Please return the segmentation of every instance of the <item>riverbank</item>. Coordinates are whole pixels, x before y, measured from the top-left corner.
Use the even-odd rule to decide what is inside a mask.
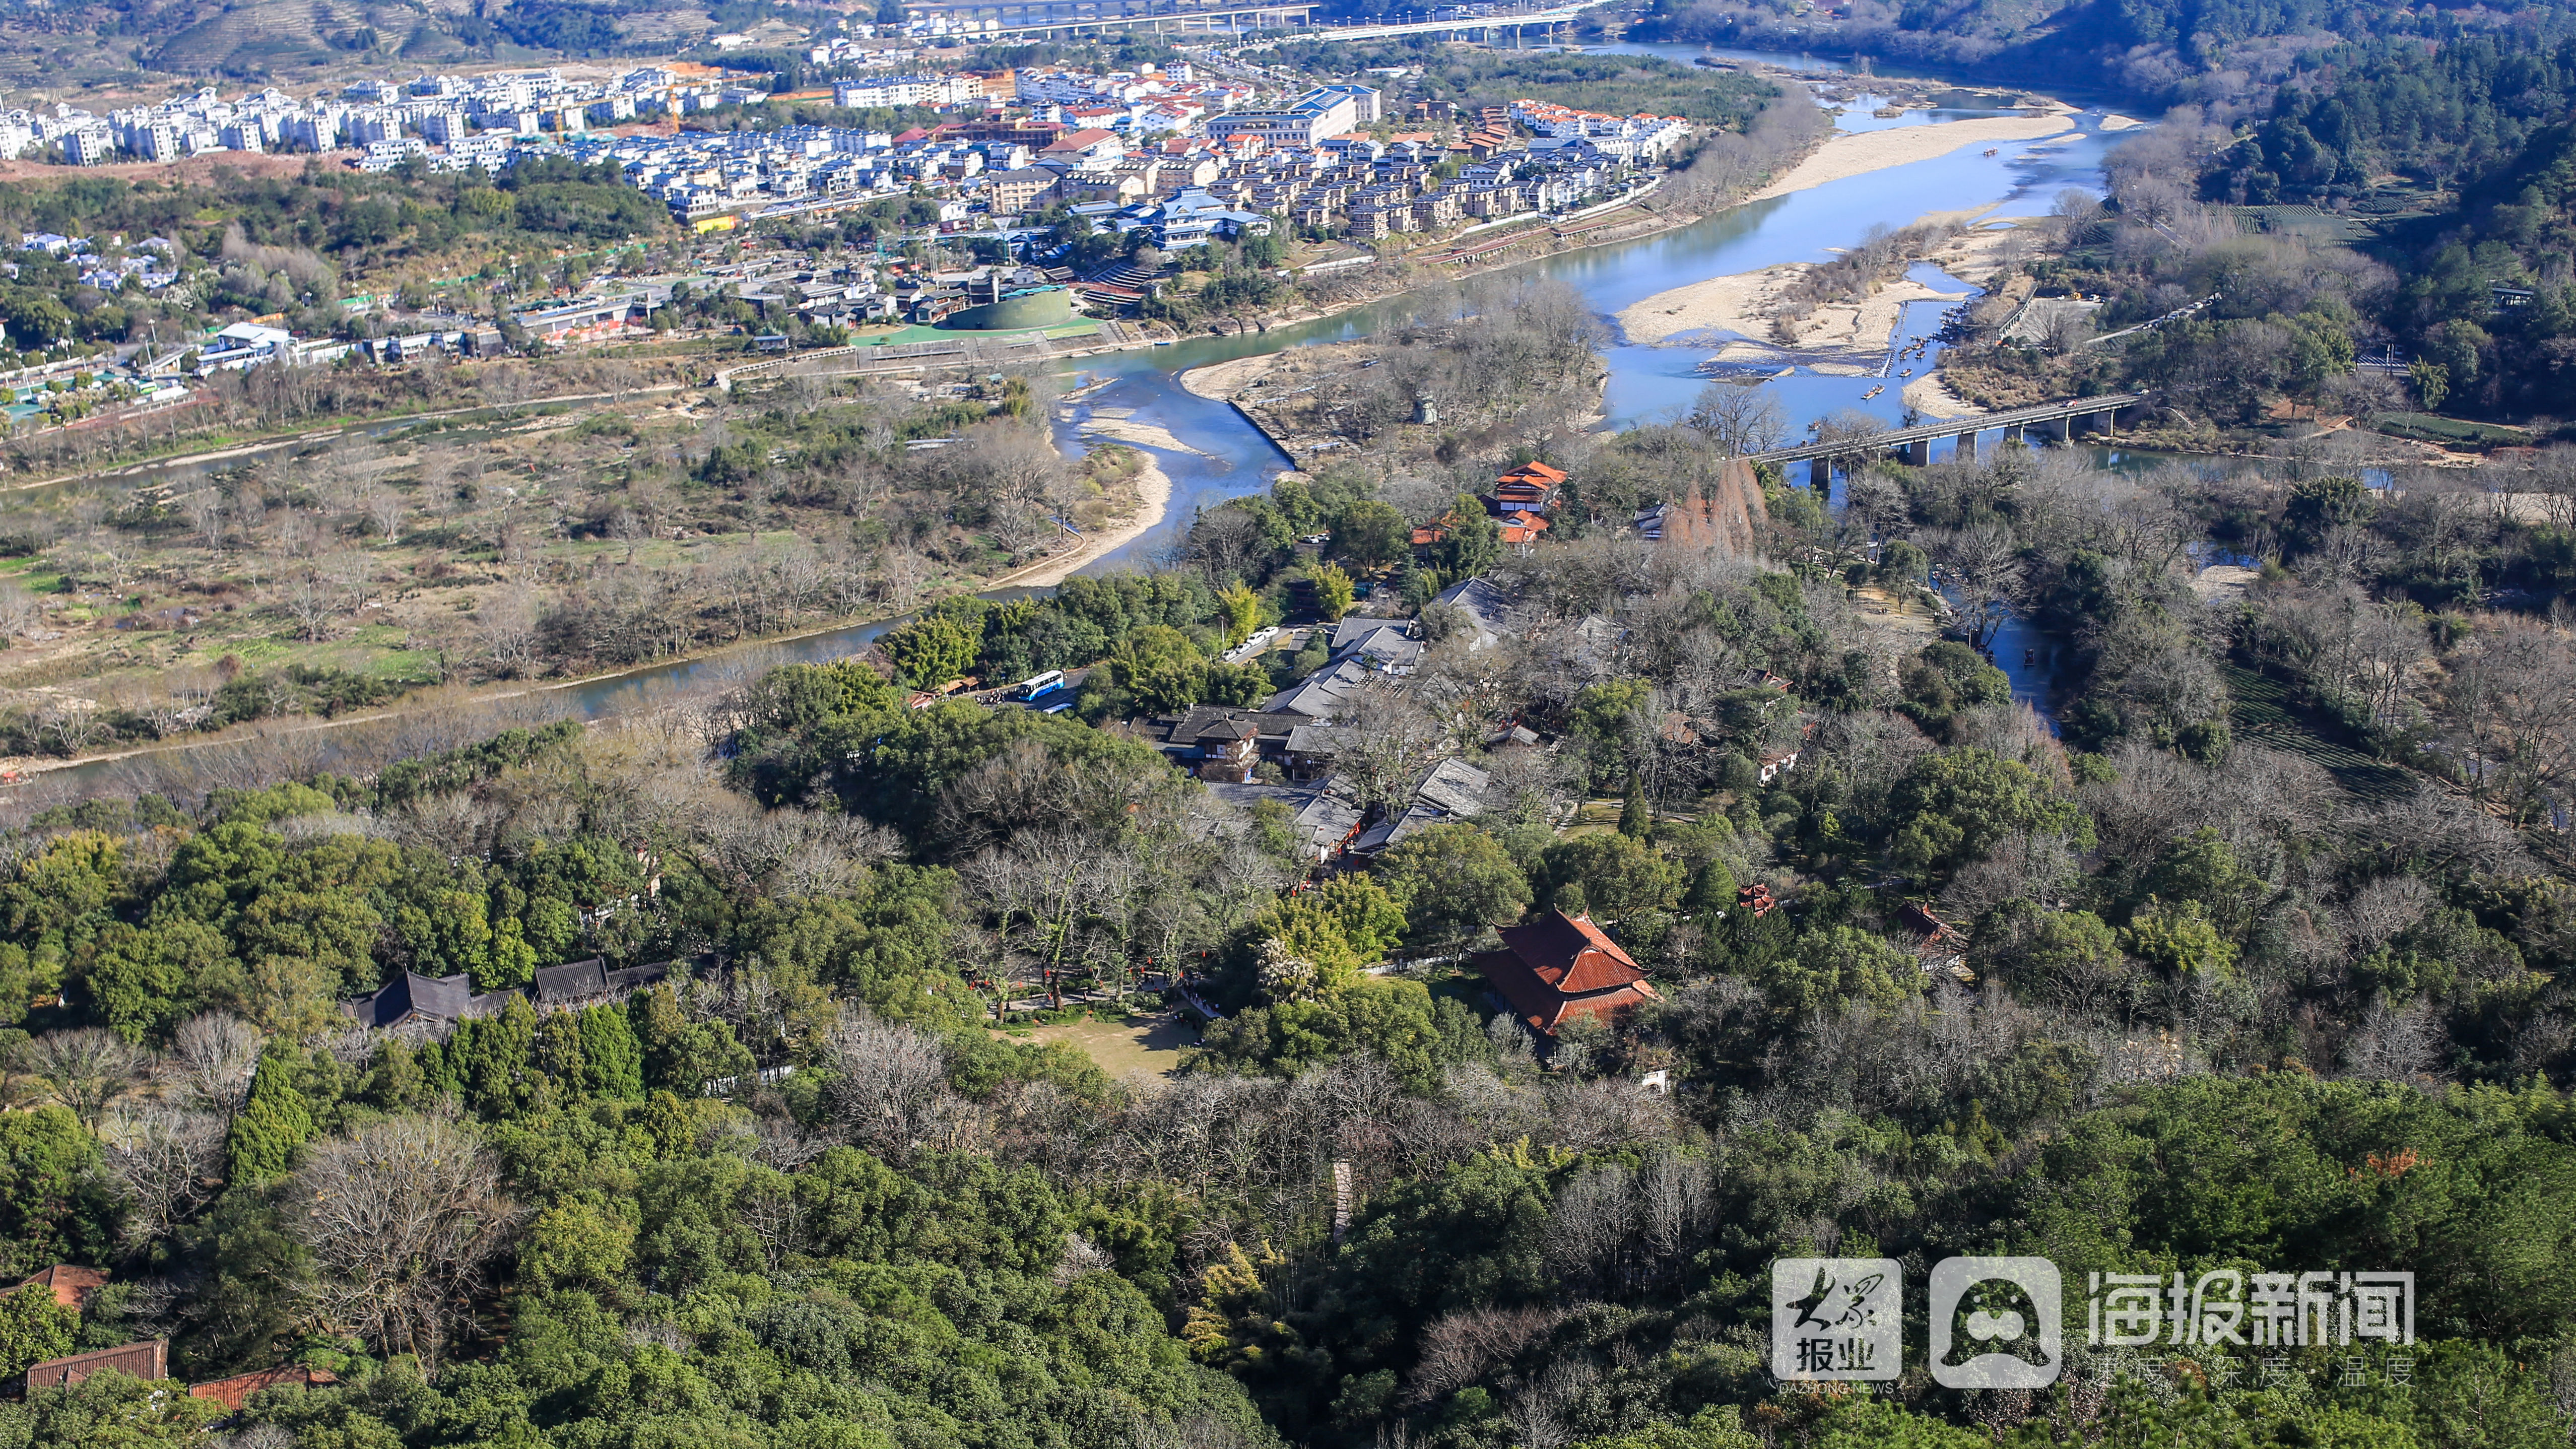
[[[1966,146],[1982,143],[2025,142],[2055,137],[2072,130],[2073,108],[2055,107],[2041,115],[1977,118],[1832,136],[1790,170],[1744,199],[1759,201],[1903,165],[1934,159]]]
[[[1104,418],[1096,415],[1078,424],[1077,433],[1086,438],[1096,437],[1123,444],[1206,457],[1204,452],[1183,442],[1163,427],[1116,418]]]

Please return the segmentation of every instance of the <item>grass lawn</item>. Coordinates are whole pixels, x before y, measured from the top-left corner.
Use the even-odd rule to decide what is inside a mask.
[[[1063,1041],[1078,1047],[1113,1079],[1140,1072],[1152,1075],[1168,1075],[1180,1065],[1182,1048],[1196,1045],[1198,1032],[1177,1011],[1148,1018],[1108,1022],[1092,1019],[1067,1024],[1039,1026],[996,1036],[1009,1040],[1043,1043]]]
[[[2523,446],[2533,441],[2528,433],[2520,429],[2423,413],[2381,413],[2371,423],[2377,431],[2395,436],[2457,446]]]

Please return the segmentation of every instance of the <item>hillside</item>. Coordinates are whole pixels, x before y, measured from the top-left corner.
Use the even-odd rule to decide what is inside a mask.
[[[294,78],[333,66],[535,61],[555,57],[661,53],[683,48],[716,27],[702,7],[641,5],[632,0],[525,0],[505,5],[476,0],[139,0],[90,0],[60,7],[12,6],[0,13],[0,81],[21,86],[143,79],[135,73],[253,80]]]
[[[1849,51],[1905,62],[1975,69],[1983,79],[2116,90],[2146,102],[2199,104],[2231,111],[2300,76],[2307,57],[2346,42],[2439,40],[2484,33],[2527,33],[2564,23],[2569,10],[2551,0],[2508,0],[2492,5],[2430,4],[2418,7],[2349,7],[2308,0],[2256,4],[2227,0],[1853,0],[1796,14],[1749,0],[1654,0],[1628,37],[1819,52]]]

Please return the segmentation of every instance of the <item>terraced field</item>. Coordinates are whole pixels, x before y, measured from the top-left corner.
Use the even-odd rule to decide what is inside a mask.
[[[2326,738],[2314,725],[2289,707],[2287,686],[2267,676],[2229,664],[2219,666],[2230,693],[2230,725],[2237,741],[2305,758],[2327,771],[2347,792],[2373,802],[2398,799],[2413,794],[2419,784],[2408,771]]]

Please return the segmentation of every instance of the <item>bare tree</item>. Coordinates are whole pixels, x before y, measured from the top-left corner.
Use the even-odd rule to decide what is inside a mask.
[[[0,640],[22,634],[36,627],[42,617],[41,606],[31,593],[15,581],[0,582]]]
[[[946,1104],[945,1057],[936,1039],[913,1028],[885,1023],[858,1007],[846,1009],[824,1044],[837,1076],[826,1090],[835,1116],[854,1141],[872,1148],[902,1152],[922,1140]]]
[[[87,1027],[49,1033],[30,1039],[19,1048],[17,1066],[31,1078],[42,1098],[72,1111],[84,1124],[95,1126],[108,1106],[136,1088],[146,1061],[146,1054],[103,1028]]]
[[[190,1098],[206,1110],[229,1117],[243,1105],[264,1041],[257,1028],[227,1012],[206,1012],[186,1020],[176,1029],[165,1069]]]
[[[343,609],[355,615],[365,608],[375,575],[375,561],[362,551],[346,548],[322,559],[317,566],[316,575],[327,583]]]
[[[333,589],[309,571],[285,586],[280,599],[280,605],[308,641],[318,642],[328,638],[330,622],[334,612]]]
[[[1939,562],[1944,580],[1956,591],[1953,600],[1969,629],[1971,646],[1983,650],[2010,616],[2022,593],[2023,575],[2018,544],[2009,528],[1996,522],[1983,522],[1940,534],[1931,539],[1933,556]]]
[[[218,490],[210,485],[189,493],[183,501],[183,512],[207,549],[220,552],[224,541],[224,501]]]
[[[130,1208],[123,1228],[129,1241],[145,1244],[167,1233],[213,1198],[221,1174],[224,1125],[217,1116],[155,1104],[133,1114],[113,1114],[100,1128],[107,1165],[130,1194]]]
[[[1785,416],[1774,398],[1766,390],[1725,382],[1712,382],[1702,389],[1684,420],[1686,425],[1717,440],[1731,455],[1757,453],[1778,446],[1788,430]]]
[[[301,1296],[332,1329],[361,1337],[377,1354],[415,1353],[432,1366],[461,1318],[486,1264],[504,1247],[516,1215],[500,1192],[500,1176],[492,1157],[474,1137],[452,1121],[429,1116],[384,1120],[313,1148],[285,1196],[288,1228],[309,1252],[311,1272],[298,1286]]]
[[[2503,799],[2519,821],[2530,821],[2563,783],[2576,759],[2576,652],[2548,626],[2497,615],[2461,650],[2444,699],[2456,734],[2467,755],[2472,782],[2481,795]]]
[[[365,514],[388,545],[399,542],[402,524],[409,511],[409,500],[404,494],[387,483],[376,481],[368,484],[362,489],[361,497]]]
[[[484,650],[496,674],[517,678],[533,667],[537,634],[537,611],[533,588],[520,582],[487,597],[474,614]]]
[[[1408,797],[1424,771],[1440,757],[1448,743],[1448,731],[1413,692],[1394,681],[1373,676],[1350,694],[1344,708],[1346,745],[1335,761],[1363,805],[1394,806]]]
[[[1546,1337],[1565,1316],[1561,1307],[1529,1305],[1513,1308],[1479,1308],[1448,1313],[1425,1328],[1407,1399],[1414,1404],[1427,1404],[1478,1379]]]

